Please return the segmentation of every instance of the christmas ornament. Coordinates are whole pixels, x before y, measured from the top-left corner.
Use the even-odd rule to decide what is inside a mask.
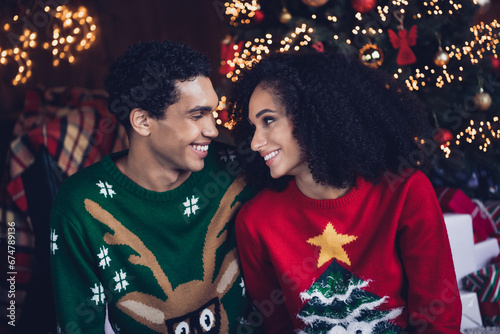
[[[351,0],[351,4],[354,10],[361,13],[367,13],[374,9],[377,3],[377,0]]]
[[[417,33],[417,28],[416,24],[411,27],[409,32],[404,29],[403,23],[404,15],[400,13],[394,13],[395,17],[397,18],[400,23],[398,27],[398,35],[392,29],[388,29],[388,34],[392,45],[395,49],[399,49],[398,55],[396,61],[398,65],[403,66],[414,64],[416,62],[416,58],[410,47],[416,45]]]
[[[364,65],[374,68],[378,68],[383,63],[384,57],[383,51],[376,45],[374,44],[367,44],[361,48],[359,54],[359,58]]]
[[[484,92],[483,88],[480,88],[480,91],[474,96],[473,100],[474,104],[479,110],[483,111],[488,110],[492,103],[492,99],[489,93],[485,92]]]
[[[493,72],[499,72],[500,68],[500,59],[497,57],[493,55],[490,56],[491,63],[491,67]]]
[[[280,22],[284,24],[288,24],[291,21],[292,17],[292,16],[285,7],[284,7],[279,17]]]
[[[330,0],[302,0],[303,3],[308,6],[313,7],[319,7],[324,5]]]
[[[324,46],[322,42],[320,41],[312,45],[312,46],[316,51],[320,53],[324,52]]]
[[[440,35],[436,31],[436,36],[438,40],[439,45],[438,50],[434,57],[434,62],[437,66],[442,67],[448,64],[450,58],[449,54],[442,49],[442,47]]]
[[[223,109],[219,111],[218,114],[219,117],[218,117],[222,122],[222,124],[229,122],[229,118],[227,109]]]
[[[451,131],[447,129],[441,128],[439,128],[435,130],[433,135],[433,139],[439,146],[443,146],[447,147],[450,145],[450,141],[453,139],[453,135]]]
[[[479,185],[479,178],[476,172],[473,172],[470,178],[467,182],[467,184],[468,188],[473,189],[477,189]]]
[[[479,9],[476,14],[477,15],[483,15],[487,13],[487,12],[490,8],[491,0],[477,0],[477,5],[479,5]]]
[[[442,67],[448,64],[448,63],[450,59],[449,54],[446,52],[440,47],[439,46],[438,52],[435,54],[434,59],[434,63],[438,66]]]
[[[253,18],[256,23],[261,23],[264,19],[265,16],[262,10],[257,10],[257,12],[256,10]]]

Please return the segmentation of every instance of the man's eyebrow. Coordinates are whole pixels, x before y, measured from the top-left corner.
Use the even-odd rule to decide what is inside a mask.
[[[213,109],[211,107],[207,106],[197,106],[187,111],[188,115],[189,114],[201,111],[203,112],[206,111],[213,111]]]

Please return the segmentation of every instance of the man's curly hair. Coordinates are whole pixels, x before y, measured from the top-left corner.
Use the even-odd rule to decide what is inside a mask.
[[[108,106],[110,113],[115,114],[120,122],[129,133],[131,126],[129,119],[130,111],[137,107],[144,110],[157,119],[162,119],[166,116],[164,112],[168,106],[177,102],[180,97],[175,85],[177,81],[185,81],[200,76],[210,76],[211,68],[207,57],[199,53],[183,43],[171,41],[151,41],[133,45],[111,66],[109,75],[105,79],[105,87],[109,95]]]
[[[420,151],[415,139],[426,132],[428,124],[425,115],[416,98],[401,84],[378,70],[367,67],[357,60],[334,54],[324,53],[289,54],[278,53],[270,56],[244,72],[242,77],[233,88],[228,109],[231,119],[236,122],[233,133],[241,151],[247,153],[241,156],[241,164],[247,182],[259,189],[269,187],[279,190],[285,189],[291,177],[287,176],[275,180],[271,178],[269,170],[260,156],[249,149],[255,127],[248,121],[249,101],[256,86],[261,83],[278,98],[294,125],[293,133],[306,157],[309,167],[316,182],[338,188],[356,186],[356,178],[360,176],[373,183],[377,183],[386,171],[396,172],[400,169],[401,161]]]

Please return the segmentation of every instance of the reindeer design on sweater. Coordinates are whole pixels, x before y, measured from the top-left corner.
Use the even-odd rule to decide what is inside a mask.
[[[104,234],[104,241],[111,245],[128,245],[140,255],[131,255],[128,259],[130,263],[149,267],[160,287],[167,296],[167,300],[161,300],[151,295],[136,291],[128,293],[121,298],[117,303],[118,308],[130,316],[138,322],[159,333],[228,333],[228,320],[227,315],[220,300],[234,284],[239,272],[236,247],[226,254],[216,278],[213,279],[215,268],[215,258],[217,250],[227,238],[227,230],[225,226],[241,205],[240,201],[233,204],[236,195],[244,188],[244,182],[237,178],[227,190],[222,199],[218,208],[209,225],[203,248],[203,280],[194,280],[180,285],[173,289],[169,280],[161,268],[155,256],[138,237],[126,228],[108,212],[90,199],[84,201],[86,210],[96,219],[113,230],[114,234],[108,233]],[[205,295],[196,297],[197,303],[200,307],[193,311],[191,303],[186,302],[194,292],[202,291]]]

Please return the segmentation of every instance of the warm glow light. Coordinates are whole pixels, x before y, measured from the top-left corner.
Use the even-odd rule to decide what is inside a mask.
[[[47,30],[47,36],[52,36],[52,40],[41,44],[44,49],[50,51],[53,56],[52,66],[58,66],[61,60],[66,60],[70,63],[74,63],[76,59],[74,53],[79,51],[77,47],[81,45],[80,50],[89,49],[96,39],[97,26],[93,23],[93,18],[87,14],[86,7],[80,6],[77,13],[64,6],[59,6],[54,10],[50,6],[46,6],[42,9],[53,17],[48,26],[43,28]],[[36,31],[32,31],[30,27],[26,22],[31,22],[35,19],[31,17],[23,17],[23,20],[19,20],[19,16],[17,15],[12,18],[12,23],[5,23],[3,26],[4,31],[11,31],[17,34],[20,42],[17,47],[3,49],[0,44],[1,55],[0,64],[5,65],[12,59],[17,64],[18,72],[15,76],[12,82],[15,85],[26,83],[28,78],[32,76],[32,62],[29,58],[30,49],[36,48],[38,37]],[[32,15],[30,10],[26,10],[26,16]],[[78,46],[72,46],[74,42]]]

